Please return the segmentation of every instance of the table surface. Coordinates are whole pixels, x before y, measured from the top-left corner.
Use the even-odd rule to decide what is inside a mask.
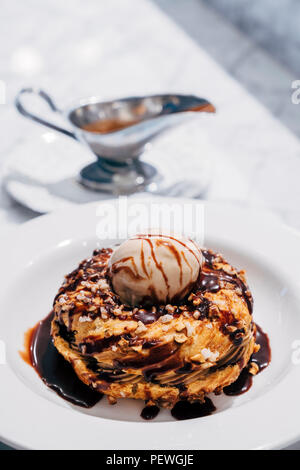
[[[71,0],[73,1],[45,0],[42,4],[36,0],[28,0],[22,3],[15,0],[3,0],[1,31],[5,40],[0,46],[0,79],[6,83],[6,103],[0,106],[0,123],[5,130],[0,143],[0,179],[3,165],[13,153],[15,147],[25,138],[34,138],[42,132],[41,128],[17,115],[13,105],[14,96],[22,86],[35,86],[43,88],[53,95],[61,108],[74,99],[97,94],[102,97],[140,95],[161,92],[176,92],[197,94],[206,97],[216,105],[218,111],[212,124],[205,126],[205,140],[215,151],[213,182],[207,194],[207,199],[215,201],[230,201],[245,207],[253,206],[276,212],[284,222],[295,228],[300,228],[300,187],[299,183],[300,165],[300,140],[271,115],[269,111],[253,97],[214,60],[192,35],[160,7],[161,1],[141,0],[112,0],[106,2]],[[38,215],[12,201],[2,187],[0,193],[0,228],[17,225]],[[188,0],[185,15],[190,14],[191,22],[195,25],[195,13],[199,14],[199,21],[204,37],[208,35],[222,48],[221,38],[217,34],[212,38],[212,25],[202,19],[209,13],[193,0]],[[234,60],[242,53],[238,40],[223,52]],[[201,146],[203,142],[203,133],[191,132],[191,146]],[[286,82],[286,106],[291,104],[291,83]],[[277,77],[270,76],[270,86],[275,88]],[[254,80],[256,71],[254,67],[249,72]],[[166,4],[172,1],[172,9],[179,1],[166,0]],[[300,442],[292,448],[300,449]]]

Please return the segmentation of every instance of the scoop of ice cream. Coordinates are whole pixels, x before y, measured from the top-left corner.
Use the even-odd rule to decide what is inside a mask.
[[[186,238],[168,235],[144,234],[131,238],[120,245],[114,252],[110,261],[110,269],[112,285],[115,291],[120,297],[122,302],[131,306],[142,305],[146,303],[159,304],[164,304],[182,299],[190,292],[198,278],[202,263],[202,254],[200,249],[193,241]]]

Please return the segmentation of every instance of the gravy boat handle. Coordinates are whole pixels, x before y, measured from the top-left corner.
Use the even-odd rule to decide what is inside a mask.
[[[46,92],[41,89],[31,88],[24,88],[19,91],[16,97],[15,101],[15,105],[18,111],[24,116],[34,121],[47,127],[60,132],[72,138],[77,139],[75,134],[69,130],[61,127],[38,116],[26,110],[21,101],[21,96],[25,94],[32,94],[36,95],[40,97],[45,101],[46,101],[48,105],[53,112],[61,112],[57,107],[52,99]]]

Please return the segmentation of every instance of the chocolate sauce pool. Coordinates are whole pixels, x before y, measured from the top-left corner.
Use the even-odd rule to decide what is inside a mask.
[[[177,402],[171,412],[173,417],[178,420],[193,419],[211,415],[216,409],[210,398],[206,397],[203,403],[198,402],[192,403],[185,401],[181,401]],[[257,330],[256,337],[256,344],[260,344],[260,350],[252,355],[250,361],[257,364],[260,372],[268,366],[271,360],[271,351],[268,337],[258,325],[256,325]],[[240,395],[246,392],[251,388],[253,381],[253,377],[249,372],[248,367],[245,367],[235,382],[223,389],[224,394],[228,396],[235,396]],[[141,417],[148,420],[153,419],[157,416],[159,409],[154,406],[146,406],[141,413]],[[156,409],[155,411],[151,409]]]
[[[269,339],[266,333],[256,324],[257,331],[256,336],[256,344],[260,344],[260,350],[256,353],[251,356],[250,362],[256,363],[259,369],[258,372],[259,373],[268,366],[271,360],[271,351],[270,346]],[[229,396],[233,396],[240,395],[246,392],[251,388],[253,381],[253,376],[249,372],[247,367],[242,370],[240,375],[236,381],[227,387],[223,389],[224,394]]]
[[[202,404],[199,402],[191,403],[187,401],[181,401],[177,402],[171,411],[173,417],[178,420],[182,420],[198,418],[207,416],[212,414],[216,409],[211,400],[207,396]]]
[[[154,405],[148,405],[144,407],[141,413],[141,417],[146,420],[151,420],[155,418],[159,413],[160,410],[159,407],[158,407]]]
[[[61,397],[75,405],[87,408],[91,408],[104,396],[98,392],[94,391],[79,380],[70,364],[58,352],[52,342],[50,334],[51,322],[54,314],[50,313],[46,318],[36,325],[36,326],[31,332],[30,343],[28,346],[27,356],[31,364],[46,385],[57,393]]]
[[[46,385],[53,390],[60,396],[75,405],[87,408],[91,408],[104,396],[98,392],[94,391],[84,384],[78,379],[71,365],[58,352],[54,346],[50,335],[51,323],[53,316],[52,311],[48,316],[27,333],[27,340],[26,351],[21,354],[22,358],[31,364]],[[197,402],[191,403],[184,401],[179,401],[170,412],[175,419],[181,420],[197,418],[207,416],[213,413],[216,409],[211,400],[206,397],[204,403]],[[271,358],[271,351],[268,337],[257,324],[257,328],[256,343],[260,345],[260,350],[252,355],[250,362],[256,363],[259,368],[259,372],[266,368],[270,362]],[[239,395],[246,392],[251,387],[253,379],[252,375],[248,372],[248,368],[244,368],[236,382],[227,387],[223,390],[226,395],[233,396]],[[146,420],[154,419],[159,414],[159,408],[156,406],[148,405],[142,410],[141,417]]]

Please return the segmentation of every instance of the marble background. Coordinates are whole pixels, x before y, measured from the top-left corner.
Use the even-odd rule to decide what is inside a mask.
[[[6,85],[6,102],[0,105],[0,124],[3,130],[0,143],[0,182],[3,167],[24,139],[34,139],[41,134],[42,129],[16,114],[13,103],[17,91],[24,86],[39,86],[52,94],[61,107],[75,99],[95,94],[105,97],[162,92],[178,92],[199,94],[211,100],[219,110],[213,120],[205,121],[200,131],[192,124],[173,137],[179,152],[186,150],[183,135],[190,137],[190,147],[200,149],[211,156],[213,171],[212,183],[206,195],[207,199],[266,209],[275,212],[287,225],[300,229],[300,147],[298,126],[300,107],[291,103],[291,81],[297,79],[297,72],[277,62],[270,53],[255,42],[213,10],[202,0],[112,0],[108,1],[86,0],[45,0],[41,2],[37,0],[2,0],[1,7],[0,78]],[[10,199],[2,186],[0,192],[0,239],[2,227],[15,226],[38,215]],[[32,103],[35,109],[46,112],[39,103]],[[222,3],[214,1],[215,8]]]
[[[286,65],[289,69],[293,70],[296,74],[300,73],[299,51],[300,43],[299,23],[300,7],[300,3],[296,0],[281,0],[278,2],[271,0],[203,0],[208,5],[214,8],[239,28],[244,33],[251,38],[253,42],[261,46],[265,49],[280,62]]]
[[[300,3],[296,0],[281,0],[277,2],[273,0],[166,0],[153,0],[155,4],[170,17],[202,48],[233,77],[265,106],[274,116],[299,137],[300,133],[299,117],[300,113],[299,107],[292,104],[290,97],[290,90],[291,82],[299,77],[300,70],[299,49],[300,36],[298,23]]]

